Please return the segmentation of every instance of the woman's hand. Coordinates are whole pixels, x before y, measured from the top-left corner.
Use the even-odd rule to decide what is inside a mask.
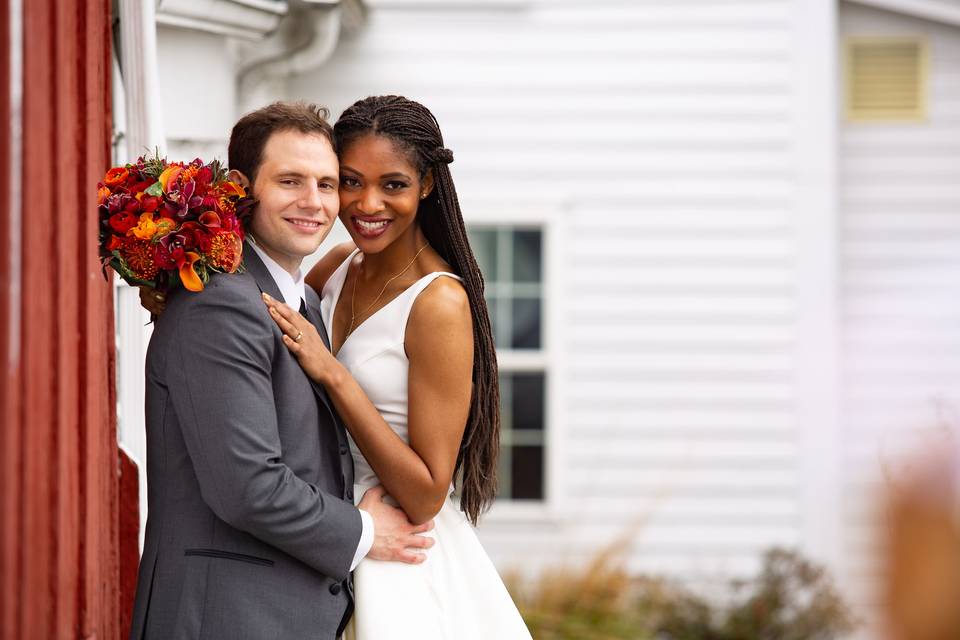
[[[141,305],[155,317],[163,313],[166,305],[166,298],[165,294],[155,289],[142,285],[138,287],[141,293],[139,293]]]
[[[296,311],[265,293],[261,296],[267,306],[271,316],[283,333],[282,339],[285,345],[297,359],[307,375],[315,381],[326,386],[340,365],[324,344],[313,324]]]

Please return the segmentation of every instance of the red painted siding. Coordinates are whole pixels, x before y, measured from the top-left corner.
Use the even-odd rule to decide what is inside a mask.
[[[0,208],[0,352],[4,368],[0,391],[3,426],[0,479],[4,487],[0,527],[0,634],[4,638],[120,638],[131,594],[121,589],[121,572],[135,570],[136,526],[120,522],[120,464],[116,442],[112,291],[100,274],[96,248],[95,183],[107,168],[110,156],[110,0],[22,0],[23,75],[22,152],[17,158],[10,154],[9,38],[10,0],[0,0],[2,65],[0,95],[0,197],[9,197],[11,166],[22,171],[22,208],[14,213],[5,201]],[[10,263],[10,247],[19,247],[22,256],[18,266]],[[18,212],[23,223],[19,230],[14,223]]]

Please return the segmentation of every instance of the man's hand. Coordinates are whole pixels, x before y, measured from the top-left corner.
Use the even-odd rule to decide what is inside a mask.
[[[426,553],[417,550],[432,548],[435,539],[421,534],[433,529],[434,525],[432,520],[422,525],[413,525],[402,510],[391,506],[383,502],[383,497],[387,494],[382,486],[376,486],[366,492],[358,507],[371,515],[374,521],[375,536],[373,544],[366,557],[378,560],[418,564],[426,560]]]
[[[142,307],[148,311],[154,316],[159,316],[164,312],[166,304],[166,298],[165,294],[144,285],[139,285],[139,295]]]

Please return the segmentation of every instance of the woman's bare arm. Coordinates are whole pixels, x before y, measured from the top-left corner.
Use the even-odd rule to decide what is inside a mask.
[[[469,412],[472,388],[473,342],[472,320],[466,292],[457,281],[438,277],[417,299],[408,321],[405,343],[409,364],[408,395],[408,423],[409,445],[393,431],[356,381],[323,345],[312,325],[287,307],[273,300],[266,302],[274,311],[273,316],[286,335],[284,341],[310,376],[325,387],[356,443],[387,491],[400,505],[414,524],[428,522],[441,508],[449,490],[460,445]],[[292,340],[302,331],[301,342]]]

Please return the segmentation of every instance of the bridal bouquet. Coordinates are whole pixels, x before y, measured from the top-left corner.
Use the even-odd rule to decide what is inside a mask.
[[[199,158],[189,163],[167,161],[156,155],[151,158],[141,157],[134,163],[111,168],[98,185],[98,204],[100,231],[100,254],[104,268],[109,265],[127,282],[134,285],[146,285],[164,292],[180,284],[190,291],[201,291],[213,272],[231,273],[240,269],[244,234],[240,221],[249,211],[252,201],[241,186],[227,179],[227,170],[217,161],[205,165]]]

